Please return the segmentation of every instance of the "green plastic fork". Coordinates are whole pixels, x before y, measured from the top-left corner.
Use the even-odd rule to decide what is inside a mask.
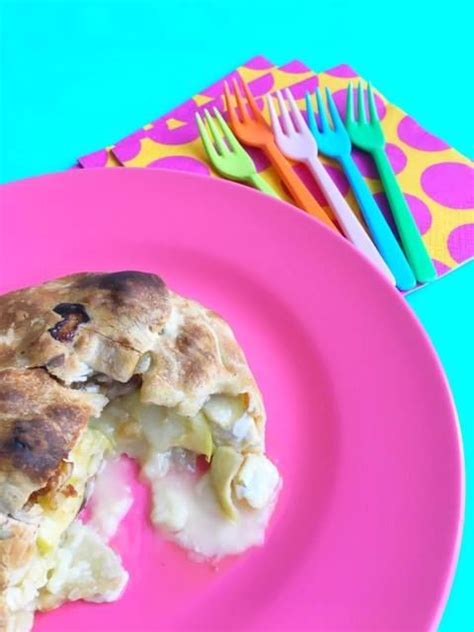
[[[219,174],[225,178],[250,184],[259,190],[275,197],[279,197],[273,189],[258,173],[252,159],[239,142],[217,108],[213,108],[214,114],[219,124],[219,128],[207,109],[204,113],[210,133],[206,128],[205,124],[200,115],[196,112],[196,119],[202,142],[210,162]]]
[[[436,276],[436,271],[415,222],[388,158],[385,149],[385,140],[383,132],[378,116],[372,88],[368,83],[368,100],[370,120],[367,119],[362,85],[359,81],[358,88],[358,120],[354,118],[353,85],[349,84],[346,101],[346,127],[353,144],[372,155],[380,176],[405,253],[417,280],[421,282],[427,282],[433,280]]]

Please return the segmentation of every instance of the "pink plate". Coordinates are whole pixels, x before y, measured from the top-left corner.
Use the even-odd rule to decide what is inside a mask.
[[[462,453],[456,415],[442,371],[428,340],[401,296],[348,244],[293,207],[241,186],[171,171],[113,169],[69,172],[6,185],[1,190],[0,290],[5,291],[75,271],[137,269],[159,272],[173,289],[202,301],[230,321],[262,388],[268,411],[268,450],[283,471],[284,486],[265,546],[214,567],[189,560],[186,554],[154,533],[147,520],[148,492],[137,483],[135,503],[114,541],[132,577],[122,600],[110,605],[72,604],[37,618],[37,632],[162,631],[378,630],[425,629],[437,625],[450,588],[458,550],[464,499]]]

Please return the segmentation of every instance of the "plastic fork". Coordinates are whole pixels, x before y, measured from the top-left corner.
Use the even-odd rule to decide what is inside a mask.
[[[326,89],[327,102],[333,126],[330,126],[320,91],[316,89],[316,97],[321,125],[321,130],[316,121],[310,95],[306,93],[306,105],[309,126],[316,139],[320,152],[337,160],[341,165],[350,183],[357,202],[377,248],[395,277],[397,287],[402,290],[412,289],[416,284],[416,279],[400,246],[371,193],[351,156],[351,141],[338,112],[330,91]]]
[[[196,113],[196,119],[202,142],[210,162],[219,174],[225,178],[250,184],[259,190],[275,197],[279,197],[271,186],[259,175],[251,158],[238,141],[218,110],[214,108],[214,114],[219,124],[219,128],[207,108],[204,113],[209,129],[209,133],[199,113]]]
[[[368,83],[368,94],[369,118],[367,118],[362,83],[358,83],[358,121],[354,116],[354,108],[353,85],[349,85],[346,95],[346,127],[353,144],[363,150],[371,154],[376,165],[397,227],[404,250],[418,281],[423,282],[428,282],[436,277],[436,271],[422,239],[414,219],[386,154],[384,133],[379,120],[375,103],[372,87]]]
[[[297,175],[292,168],[277,146],[271,129],[260,111],[254,98],[245,82],[241,82],[245,95],[245,100],[235,79],[233,83],[234,93],[240,118],[238,116],[231,102],[231,97],[228,83],[224,84],[225,98],[230,125],[237,138],[244,144],[262,149],[269,159],[279,176],[286,186],[298,206],[305,210],[334,231],[338,232],[335,225]]]
[[[322,164],[318,157],[318,149],[316,141],[299,109],[295,100],[289,89],[285,89],[284,93],[289,105],[289,111],[280,90],[276,94],[282,119],[281,124],[278,118],[272,97],[267,94],[267,99],[274,135],[278,146],[284,155],[291,159],[303,162],[308,168],[321,188],[345,235],[390,281],[394,286],[395,282],[394,277],[365,230]]]

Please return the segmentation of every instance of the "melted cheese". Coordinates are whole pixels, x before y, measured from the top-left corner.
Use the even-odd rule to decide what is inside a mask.
[[[122,592],[128,580],[128,573],[123,569],[120,558],[90,527],[77,520],[68,529],[63,540],[54,553],[46,584],[41,590],[39,598],[39,608],[44,609],[52,608],[66,600],[73,601],[79,599],[96,602],[107,602],[114,601]]]
[[[230,520],[224,515],[218,502],[209,475],[205,474],[199,480],[191,475],[183,476],[172,475],[152,481],[153,497],[153,505],[152,520],[168,538],[202,558],[220,558],[227,555],[240,553],[251,547],[263,544],[267,525],[273,509],[273,502],[258,510],[253,510],[247,507],[241,506],[235,516],[235,520]]]
[[[152,486],[152,520],[164,535],[199,557],[215,558],[238,553],[262,543],[280,484],[280,477],[274,465],[263,456],[263,439],[246,404],[247,396],[212,395],[199,414],[192,418],[179,415],[172,409],[141,403],[137,392],[118,399],[107,405],[99,419],[93,419],[70,456],[73,468],[71,476],[61,489],[54,491],[38,500],[42,512],[37,539],[38,555],[28,567],[21,570],[8,590],[7,602],[12,611],[54,607],[66,600],[112,601],[121,594],[128,577],[117,554],[106,544],[131,506],[131,491],[116,472],[117,462],[111,462],[99,473],[105,457],[126,454],[140,462],[142,475]],[[88,526],[76,518],[84,499],[88,482],[95,477],[96,482],[90,505],[91,517]],[[199,474],[196,457],[202,454],[211,464],[208,472]]]
[[[122,463],[118,458],[107,462],[94,483],[93,491],[88,504],[90,515],[87,523],[106,543],[114,536],[121,522],[133,504],[133,499],[130,487],[126,481]]]
[[[273,463],[263,455],[250,454],[246,458],[243,464],[233,482],[236,497],[241,500],[245,500],[252,507],[256,509],[261,509],[271,502],[276,493],[280,483],[280,477],[277,469]]]

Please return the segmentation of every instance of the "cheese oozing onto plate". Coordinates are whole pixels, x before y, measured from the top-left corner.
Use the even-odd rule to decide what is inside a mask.
[[[117,553],[106,544],[133,503],[130,489],[119,473],[119,457],[125,454],[139,462],[142,476],[152,487],[151,520],[166,538],[174,541],[200,559],[219,558],[263,543],[266,529],[281,483],[278,470],[263,453],[263,439],[246,404],[246,397],[217,394],[210,397],[198,414],[193,417],[184,417],[172,409],[141,402],[138,392],[116,398],[107,405],[98,419],[93,419],[71,453],[66,468],[67,474],[59,487],[38,497],[30,510],[29,519],[38,525],[36,538],[37,554],[33,561],[19,571],[8,589],[7,602],[12,612],[54,608],[65,600],[111,601],[119,597],[127,582],[128,576]],[[85,523],[77,517],[88,497],[89,521]]]

